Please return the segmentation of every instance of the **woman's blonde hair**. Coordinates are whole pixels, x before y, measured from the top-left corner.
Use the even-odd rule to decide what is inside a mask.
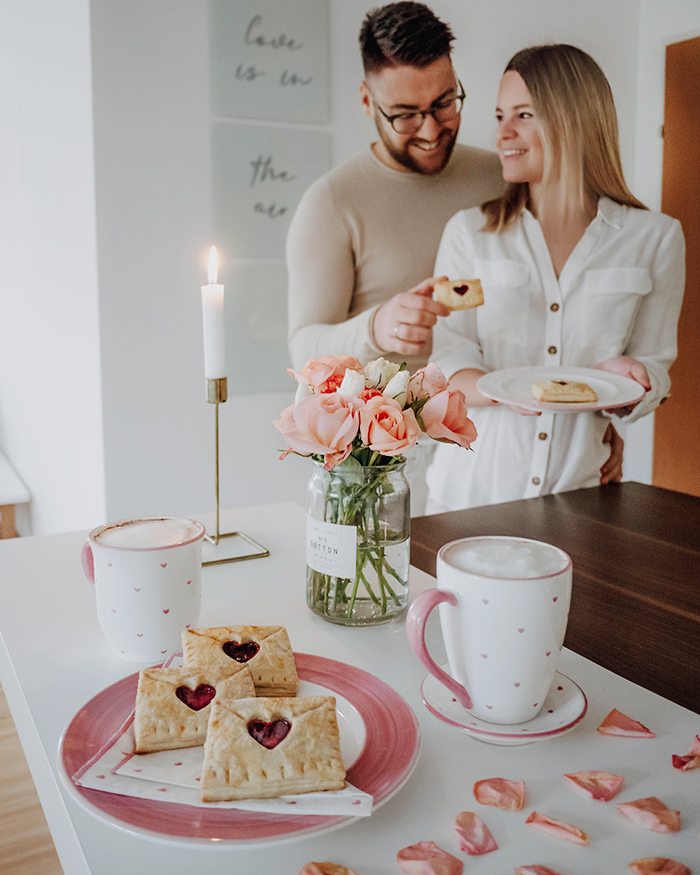
[[[566,44],[553,44],[527,48],[517,53],[508,64],[504,72],[515,71],[521,76],[529,91],[540,128],[544,151],[544,188],[561,183],[565,211],[584,206],[587,199],[605,196],[621,204],[641,209],[647,208],[631,194],[625,182],[620,159],[617,117],[610,85],[600,67],[588,54],[577,48]],[[502,197],[483,204],[481,208],[487,218],[484,231],[500,232],[517,217],[528,201],[529,188],[527,183],[511,183]]]

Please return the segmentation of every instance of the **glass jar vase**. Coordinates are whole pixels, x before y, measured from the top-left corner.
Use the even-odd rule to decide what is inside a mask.
[[[312,611],[333,623],[355,626],[373,625],[387,622],[401,615],[407,607],[410,557],[410,487],[404,471],[405,463],[392,461],[385,465],[363,466],[352,456],[328,472],[321,462],[315,462],[307,493],[307,603]]]

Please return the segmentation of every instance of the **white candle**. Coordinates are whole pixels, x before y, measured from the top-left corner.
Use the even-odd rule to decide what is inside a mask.
[[[201,287],[203,320],[205,375],[206,379],[218,379],[226,376],[225,353],[224,308],[224,286],[217,283],[218,271],[218,262],[216,248],[212,246],[209,259],[208,278],[208,284]]]

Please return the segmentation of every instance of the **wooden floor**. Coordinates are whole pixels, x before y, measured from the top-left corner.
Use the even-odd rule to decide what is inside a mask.
[[[64,875],[58,858],[3,692],[0,686],[0,870],[3,875]]]

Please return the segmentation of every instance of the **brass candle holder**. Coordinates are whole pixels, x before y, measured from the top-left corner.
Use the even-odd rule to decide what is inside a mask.
[[[269,556],[269,550],[244,533],[239,531],[220,533],[220,476],[219,453],[219,405],[227,401],[227,377],[215,379],[207,378],[207,392],[206,401],[215,405],[215,481],[216,503],[216,532],[214,536],[205,535],[204,541],[223,554],[202,562],[203,567]],[[240,553],[235,552],[231,555],[224,555],[222,540],[237,538],[245,542],[248,548],[253,548],[252,552]]]

